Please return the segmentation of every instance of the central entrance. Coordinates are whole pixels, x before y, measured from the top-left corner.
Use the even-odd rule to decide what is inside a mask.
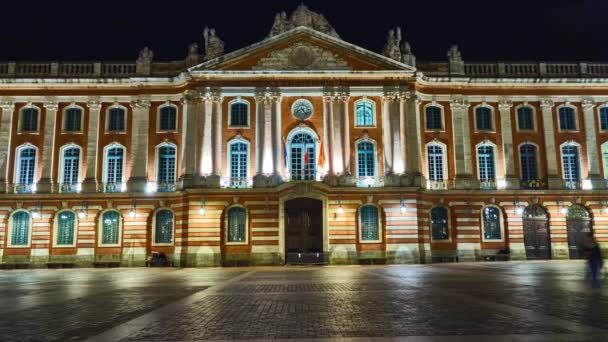
[[[285,214],[285,250],[287,263],[323,263],[323,212],[322,201],[309,198],[299,198],[286,201],[284,206]]]

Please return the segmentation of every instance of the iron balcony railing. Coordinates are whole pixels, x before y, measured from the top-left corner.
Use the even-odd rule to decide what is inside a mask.
[[[156,191],[159,192],[175,192],[177,188],[176,183],[174,182],[159,182],[158,184],[157,182],[157,187]]]
[[[483,180],[485,181],[480,181],[480,189],[483,190],[496,190],[497,188],[497,181],[495,180]]]
[[[59,186],[60,192],[63,193],[75,193],[79,192],[79,184],[77,183],[61,183]]]
[[[21,194],[33,193],[35,188],[35,185],[33,184],[23,184],[17,183],[13,185],[14,193]]]
[[[451,181],[447,180],[427,180],[427,189],[430,190],[447,190],[451,188]]]

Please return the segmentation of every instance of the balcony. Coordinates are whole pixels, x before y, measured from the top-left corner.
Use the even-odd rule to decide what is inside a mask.
[[[564,180],[563,183],[563,187],[564,189],[573,190],[577,190],[582,189],[582,182],[579,180],[574,181],[568,180]]]
[[[242,189],[251,187],[254,181],[250,178],[238,177],[223,177],[221,180],[221,187],[226,188]]]
[[[126,190],[126,184],[124,183],[102,183],[102,189],[101,191],[108,193],[118,193],[122,192]]]
[[[172,192],[176,191],[177,187],[175,182],[160,182],[155,185],[157,185],[156,192]]]
[[[358,187],[364,187],[368,188],[375,187],[383,187],[384,185],[384,177],[375,177],[370,176],[366,177],[361,177],[355,178],[357,188]]]
[[[497,181],[495,180],[485,180],[479,182],[480,190],[496,190],[497,188]]]
[[[448,190],[450,187],[450,181],[448,180],[427,180],[427,186],[426,186],[428,190]]]
[[[35,184],[20,184],[16,183],[18,184],[14,184],[14,193],[19,194],[23,194],[34,193],[36,189],[36,188]]]
[[[544,179],[522,179],[520,183],[521,189],[528,190],[538,190],[547,189],[548,185],[546,180]]]
[[[81,188],[79,183],[63,183],[59,185],[59,189],[61,193],[77,193],[79,192]]]

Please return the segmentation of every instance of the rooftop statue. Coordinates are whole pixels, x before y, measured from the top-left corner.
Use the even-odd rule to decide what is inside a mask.
[[[205,60],[209,60],[223,55],[224,53],[225,43],[217,36],[214,28],[205,27],[204,32],[205,54]]]
[[[297,7],[297,9],[288,17],[286,12],[276,13],[273,25],[269,34],[269,38],[290,30],[297,27],[302,26],[308,27],[320,32],[327,34],[336,38],[340,38],[335,30],[323,15],[312,11],[302,4]]]
[[[408,41],[403,40],[402,35],[401,27],[397,27],[388,31],[387,40],[383,49],[382,54],[390,58],[408,65],[415,67],[416,61],[415,55],[412,52],[411,46]]]

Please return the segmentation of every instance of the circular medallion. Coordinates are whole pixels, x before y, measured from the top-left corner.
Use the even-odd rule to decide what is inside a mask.
[[[298,99],[293,103],[292,108],[292,114],[297,118],[300,120],[305,120],[311,117],[313,113],[313,108],[312,104],[309,100],[303,99]]]

